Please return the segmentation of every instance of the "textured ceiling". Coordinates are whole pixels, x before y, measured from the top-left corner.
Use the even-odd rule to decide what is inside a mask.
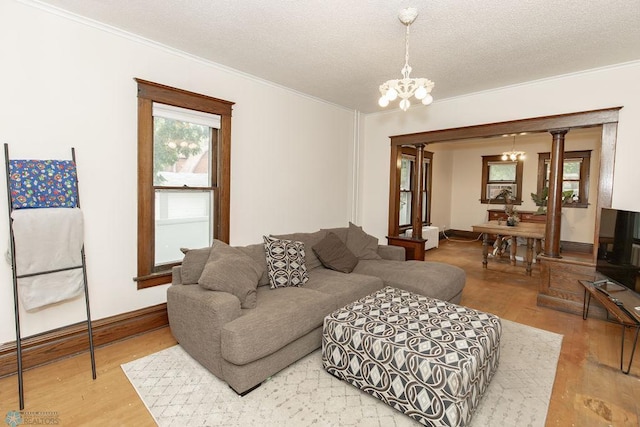
[[[42,2],[110,25],[189,53],[322,99],[366,113],[381,110],[377,105],[378,87],[384,80],[399,78],[404,61],[404,27],[397,19],[398,10],[407,7],[416,7],[420,15],[411,27],[410,60],[414,77],[427,77],[436,83],[432,94],[436,100],[533,80],[640,59],[640,0],[417,0],[413,1],[371,0],[46,0]]]

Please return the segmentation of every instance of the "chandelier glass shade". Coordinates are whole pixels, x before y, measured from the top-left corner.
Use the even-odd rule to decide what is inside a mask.
[[[379,88],[381,95],[378,102],[381,107],[387,107],[390,102],[400,98],[400,107],[403,111],[407,111],[411,104],[410,98],[414,96],[425,105],[430,105],[434,98],[429,94],[434,86],[434,82],[426,78],[411,78],[410,75],[412,69],[409,63],[409,39],[410,27],[417,17],[417,9],[413,8],[408,8],[400,11],[398,18],[406,27],[405,44],[405,64],[401,71],[402,79],[395,79],[389,80],[380,85]]]
[[[525,155],[526,153],[522,151],[516,151],[515,148],[515,134],[513,137],[513,142],[512,149],[511,151],[507,151],[502,153],[501,160],[506,161],[516,161],[520,160],[521,161],[525,159]]]

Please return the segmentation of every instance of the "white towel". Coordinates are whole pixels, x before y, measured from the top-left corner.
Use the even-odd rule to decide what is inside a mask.
[[[13,210],[12,215],[15,246],[16,275],[22,275],[78,266],[82,265],[81,251],[83,244],[83,218],[81,210],[76,208],[36,208]],[[18,279],[18,292],[24,308],[28,311],[78,296],[83,290],[83,277],[82,268],[35,276]]]

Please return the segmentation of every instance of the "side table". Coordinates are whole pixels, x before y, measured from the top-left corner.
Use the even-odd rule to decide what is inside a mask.
[[[640,306],[640,295],[627,288],[607,280],[593,282],[584,280],[579,280],[580,284],[584,287],[583,320],[587,318],[590,304],[592,296],[607,310],[608,315],[612,316],[622,327],[621,353],[620,360],[620,369],[624,374],[628,374],[630,370],[638,340],[640,329],[640,312],[636,312],[634,308]],[[625,371],[623,367],[625,335],[627,328],[631,329],[635,329],[635,335],[627,368]]]
[[[405,248],[405,260],[414,260],[425,261],[425,243],[428,239],[399,236],[387,236],[388,244],[394,246],[399,246]]]

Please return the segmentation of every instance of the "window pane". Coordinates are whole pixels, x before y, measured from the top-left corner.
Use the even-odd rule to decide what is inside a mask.
[[[212,201],[212,191],[176,191],[156,190],[155,205],[155,265],[181,261],[183,257],[180,247],[195,248],[211,246],[212,226],[212,217],[211,213]]]
[[[429,187],[429,175],[430,175],[429,171],[430,165],[430,161],[427,159],[424,164],[424,177],[423,190],[428,191]]]
[[[563,163],[563,179],[569,179],[580,180],[581,159],[565,159]],[[545,180],[549,181],[550,173],[550,160],[545,160],[545,171],[546,173]]]
[[[211,136],[212,128],[203,125],[161,117],[154,117],[154,186],[176,186],[207,187],[211,185],[210,168]]]
[[[562,189],[563,193],[566,191],[572,191],[574,196],[579,196],[579,190],[580,184],[579,186],[579,181],[563,181],[562,185]]]
[[[411,224],[411,207],[412,193],[408,192],[401,192],[400,195],[399,220],[400,225],[406,225]]]
[[[427,203],[428,205],[427,193],[425,192],[423,192],[422,205],[422,221],[423,223],[426,222],[427,218],[427,207],[428,209]]]
[[[563,167],[563,179],[568,180],[580,180],[580,170],[581,160],[565,160]]]
[[[409,159],[405,158],[402,158],[401,163],[401,170],[400,187],[401,191],[409,191],[411,188],[411,171],[413,166],[413,162]]]
[[[516,162],[505,162],[503,163],[488,163],[489,172],[489,176],[488,178],[490,182],[497,181],[506,181],[515,182],[516,178]]]

